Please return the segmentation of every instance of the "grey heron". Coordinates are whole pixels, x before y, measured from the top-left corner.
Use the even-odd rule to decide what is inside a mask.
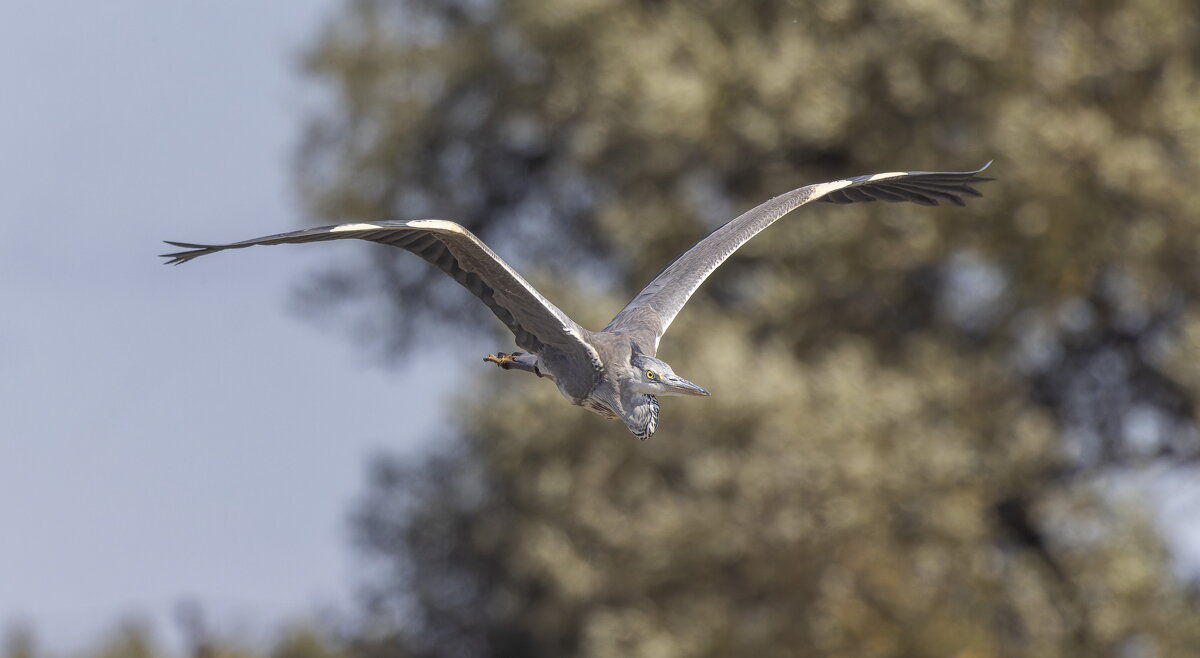
[[[665,267],[599,333],[585,329],[547,299],[472,233],[455,222],[433,219],[373,221],[319,227],[226,244],[211,245],[166,241],[186,250],[162,255],[168,264],[181,264],[197,257],[228,249],[354,238],[402,248],[438,267],[480,299],[514,335],[516,345],[524,351],[489,355],[483,359],[507,370],[516,369],[551,379],[568,401],[602,415],[622,420],[633,434],[643,440],[654,434],[659,422],[659,396],[708,396],[707,390],[677,375],[669,364],[655,357],[661,338],[685,304],[709,275],[747,241],[791,211],[813,200],[838,204],[875,201],[912,202],[933,207],[944,201],[962,206],[964,196],[982,196],[971,185],[991,180],[979,175],[990,163],[970,172],[891,172],[853,177],[805,186],[775,197],[720,226]]]

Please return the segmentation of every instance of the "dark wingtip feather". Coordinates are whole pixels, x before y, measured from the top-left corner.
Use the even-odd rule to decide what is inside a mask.
[[[984,176],[972,175],[969,181],[970,183],[987,182],[996,180],[995,178]],[[990,160],[970,174],[978,174],[989,168],[993,164],[994,160]]]
[[[159,257],[170,259],[163,264],[172,265],[178,265],[200,256],[218,251],[218,249],[208,245],[204,245],[163,240],[166,244],[187,249],[183,251],[159,254]]]
[[[180,242],[176,241],[164,240],[164,243],[174,246],[189,249],[203,249],[210,248],[214,245],[209,245],[193,243]]]
[[[901,177],[872,180],[877,175],[868,175],[851,178],[852,185],[838,190],[824,199],[834,203],[847,203],[872,200],[895,201],[901,200],[928,206],[937,206],[944,202],[964,207],[963,197],[982,197],[982,193],[971,186],[976,184],[995,180],[989,177],[977,175],[993,164],[990,160],[977,170],[960,172],[937,172],[917,171],[909,172]]]

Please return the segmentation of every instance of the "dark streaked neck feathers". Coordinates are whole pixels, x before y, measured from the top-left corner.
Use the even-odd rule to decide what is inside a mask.
[[[626,414],[623,419],[630,431],[641,440],[646,440],[655,433],[658,424],[660,408],[657,398],[652,395],[635,394],[632,398]]]

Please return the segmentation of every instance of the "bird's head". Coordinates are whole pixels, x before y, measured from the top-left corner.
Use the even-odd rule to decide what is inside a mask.
[[[629,388],[632,392],[649,395],[660,396],[707,396],[711,394],[703,388],[675,374],[670,365],[659,359],[636,353],[631,362],[634,369],[633,378]]]

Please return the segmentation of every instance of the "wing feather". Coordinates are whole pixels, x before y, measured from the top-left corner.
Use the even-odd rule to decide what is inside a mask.
[[[604,330],[629,334],[643,351],[651,355],[656,353],[660,339],[685,304],[707,277],[742,245],[783,216],[802,205],[814,201],[842,204],[873,201],[910,202],[934,207],[943,202],[964,206],[963,196],[982,196],[972,185],[993,180],[979,175],[991,162],[977,170],[968,172],[893,172],[861,176],[801,187],[769,200],[721,226],[680,256],[662,271],[623,309],[618,313]]]
[[[263,245],[289,244],[346,239],[358,239],[401,248],[416,254],[449,275],[478,298],[513,332],[518,346],[541,357],[556,375],[556,380],[569,394],[584,397],[600,379],[604,365],[595,349],[587,339],[587,332],[547,299],[472,233],[457,223],[441,220],[413,220],[372,222],[327,226],[279,234],[226,244],[214,245],[166,241],[185,250],[162,255],[168,264],[179,264],[219,251]]]

